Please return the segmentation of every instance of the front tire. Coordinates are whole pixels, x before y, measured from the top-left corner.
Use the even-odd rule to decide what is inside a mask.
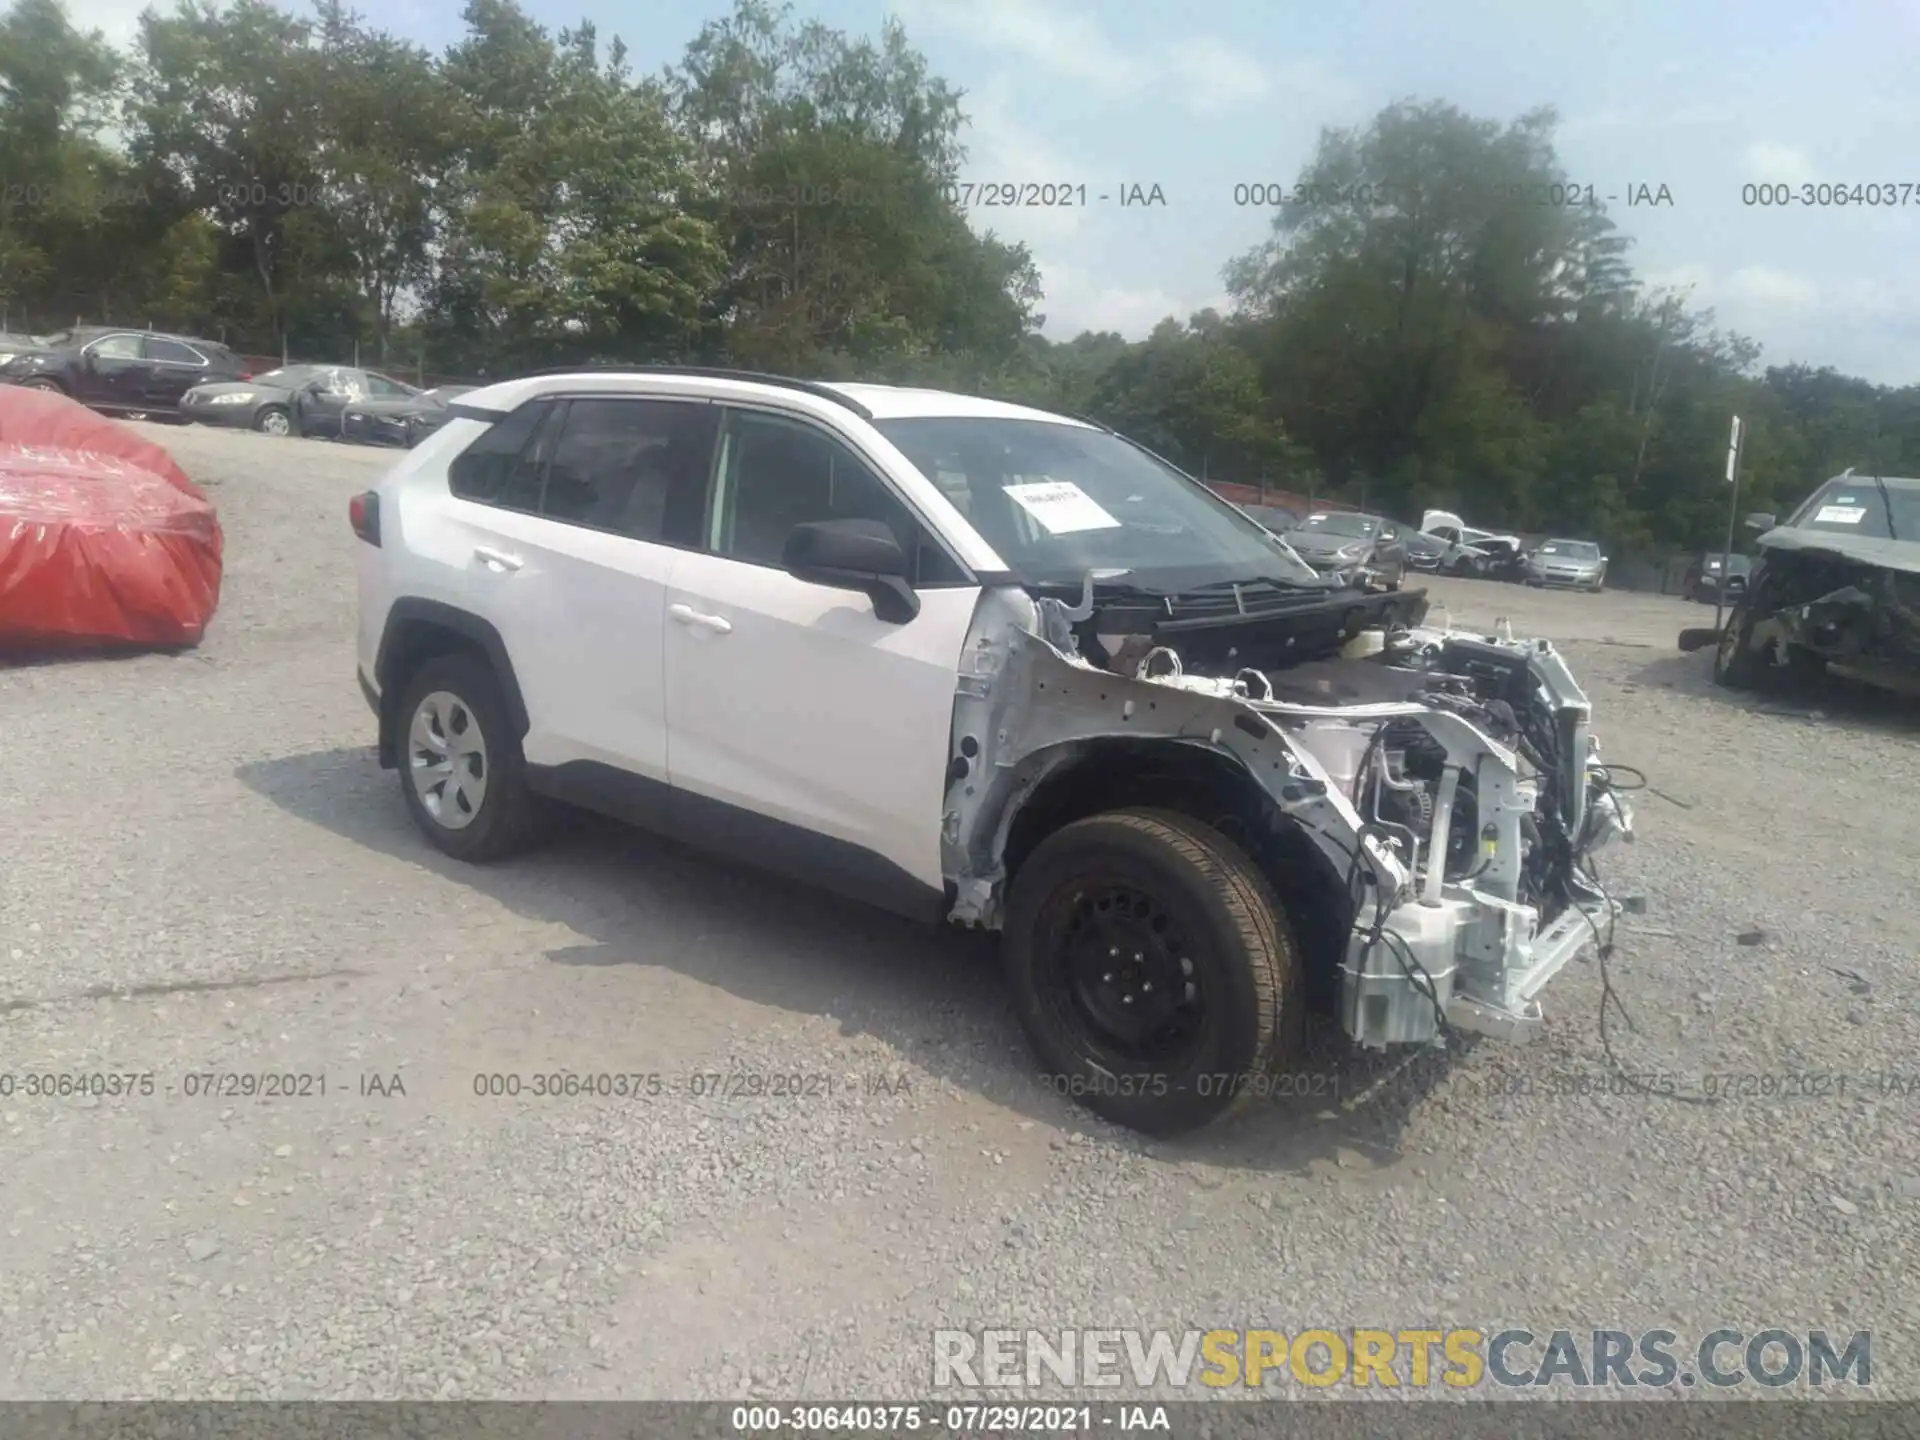
[[[1013,880],[1003,934],[1003,959],[1019,1016],[1048,1086],[1110,1121],[1159,1137],[1183,1134],[1210,1123],[1262,1088],[1260,1080],[1298,1049],[1303,1035],[1295,943],[1283,911],[1254,862],[1222,833],[1179,813],[1141,809],[1102,813],[1065,826],[1037,846]]]
[[[256,415],[253,428],[263,433],[280,437],[290,436],[292,432],[292,424],[289,411],[285,406],[269,405],[261,409]]]
[[[469,655],[443,655],[427,661],[404,685],[399,710],[399,778],[410,813],[431,844],[452,857],[477,864],[500,860],[530,848],[545,837],[551,807],[528,788],[521,746],[510,725],[501,688],[489,665]]]
[[[49,378],[34,378],[19,382],[22,388],[66,395],[66,387],[59,382]]]
[[[1729,689],[1752,690],[1761,682],[1765,660],[1751,650],[1752,614],[1743,603],[1729,613],[1715,649],[1712,677],[1716,684]]]

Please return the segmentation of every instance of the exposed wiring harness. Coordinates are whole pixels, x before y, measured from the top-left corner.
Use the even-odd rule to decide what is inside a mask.
[[[1601,986],[1601,998],[1598,1016],[1598,1034],[1604,1058],[1618,1079],[1633,1092],[1687,1104],[1706,1106],[1718,1103],[1717,1097],[1684,1094],[1650,1085],[1628,1072],[1613,1049],[1608,1027],[1609,1010],[1616,1012],[1629,1030],[1637,1033],[1637,1027],[1612,983],[1608,964],[1614,949],[1618,907],[1607,890],[1591,855],[1576,862],[1577,877],[1591,887],[1605,903],[1608,917],[1605,935],[1584,906],[1575,905],[1594,933]],[[1602,792],[1646,789],[1647,777],[1635,767],[1617,764],[1603,765],[1596,762],[1589,770],[1595,788]],[[1622,771],[1639,776],[1638,784],[1621,785],[1613,777]]]
[[[1368,880],[1373,880],[1374,912],[1364,934],[1364,941],[1357,964],[1362,973],[1376,946],[1384,943],[1417,993],[1421,994],[1432,1007],[1435,1020],[1434,1046],[1444,1046],[1447,1024],[1444,1007],[1438,996],[1436,983],[1402,938],[1385,928],[1392,898],[1367,865],[1366,845],[1369,838],[1383,838],[1399,827],[1365,819],[1364,813],[1357,834],[1346,879],[1348,899],[1356,918],[1361,912]],[[1348,796],[1359,813],[1360,798],[1381,754],[1389,726],[1385,722],[1375,729],[1357,767]]]

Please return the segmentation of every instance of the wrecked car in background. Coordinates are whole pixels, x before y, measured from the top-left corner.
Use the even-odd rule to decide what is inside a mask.
[[[1448,511],[1429,509],[1423,513],[1420,531],[1448,546],[1447,554],[1432,568],[1454,576],[1509,581],[1523,580],[1526,570],[1526,551],[1522,539],[1518,535],[1485,531],[1465,525],[1458,515]]]
[[[460,396],[447,423],[349,505],[359,580],[358,682],[377,720],[378,752],[426,840],[455,859],[485,863],[536,843],[554,801],[581,805],[904,915],[999,933],[1005,980],[1048,1087],[1110,1119],[1158,1135],[1190,1130],[1261,1094],[1302,1057],[1310,1007],[1365,1047],[1433,1043],[1447,1026],[1519,1040],[1539,1026],[1543,987],[1614,920],[1591,860],[1631,819],[1590,734],[1588,701],[1549,642],[1429,628],[1422,590],[1367,591],[1328,575],[1198,481],[1103,426],[948,392],[656,367],[525,377]]]
[[[1713,678],[1731,688],[1749,688],[1780,677],[1816,678],[1827,672],[1900,693],[1920,695],[1920,478],[1857,475],[1850,470],[1820,486],[1783,524],[1766,514],[1749,516],[1747,526],[1760,532],[1747,583],[1720,633],[1715,650]]]

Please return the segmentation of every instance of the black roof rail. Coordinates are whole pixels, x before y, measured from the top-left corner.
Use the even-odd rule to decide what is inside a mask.
[[[731,368],[669,365],[576,365],[545,368],[511,377],[515,379],[568,375],[631,375],[682,376],[750,382],[795,390],[834,402],[868,420],[875,418],[869,408],[853,398],[825,383],[766,373]]]

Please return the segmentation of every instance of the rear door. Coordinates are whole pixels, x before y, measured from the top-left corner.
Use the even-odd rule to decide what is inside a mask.
[[[208,377],[211,367],[208,358],[189,345],[163,337],[149,335],[144,337],[143,354],[149,365],[144,384],[143,402],[159,410],[175,410],[186,391]]]
[[[509,416],[454,462],[450,475],[457,519],[467,528],[474,588],[506,646],[529,714],[525,753],[543,786],[588,803],[612,800],[616,809],[664,807],[667,775],[662,640],[666,584],[679,552],[670,541],[695,542],[718,415],[709,403],[621,396],[588,396],[537,402]]]

